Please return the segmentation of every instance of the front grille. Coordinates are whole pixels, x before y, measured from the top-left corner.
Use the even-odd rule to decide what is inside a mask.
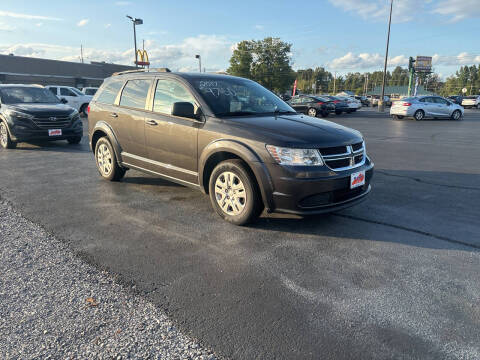
[[[35,125],[42,129],[60,129],[65,128],[69,126],[71,122],[71,118],[69,117],[55,117],[54,119],[51,117],[36,117],[32,120],[35,124]]]
[[[365,149],[364,144],[365,143],[361,142],[350,145],[324,148],[319,149],[320,152],[325,163],[329,168],[333,170],[340,171],[351,169],[363,165],[365,162]]]

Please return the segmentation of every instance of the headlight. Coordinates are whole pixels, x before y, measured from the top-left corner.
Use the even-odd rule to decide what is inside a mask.
[[[282,165],[301,166],[319,166],[323,165],[323,161],[321,156],[318,150],[314,149],[300,149],[286,148],[268,145],[266,147],[267,150],[277,163]]]
[[[34,117],[33,115],[10,109],[5,110],[5,112],[6,115],[12,118],[27,119],[33,119]]]

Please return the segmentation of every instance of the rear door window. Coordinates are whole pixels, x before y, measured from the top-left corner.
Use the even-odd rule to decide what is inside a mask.
[[[74,93],[74,92],[67,88],[62,88],[64,87],[60,88],[60,95],[63,96],[68,96],[75,97],[78,95]]]
[[[123,81],[111,81],[104,87],[100,90],[96,99],[97,102],[105,104],[114,104],[118,94],[123,84]]]
[[[149,89],[151,84],[151,80],[147,79],[141,80],[129,80],[123,89],[119,105],[143,110],[145,109],[146,101]]]
[[[57,95],[57,87],[51,87],[47,89],[50,91],[55,95]]]

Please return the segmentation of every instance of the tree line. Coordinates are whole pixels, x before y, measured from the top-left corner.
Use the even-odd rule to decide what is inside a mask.
[[[292,90],[294,80],[297,80],[297,90],[306,93],[335,93],[347,90],[359,95],[372,92],[375,87],[381,85],[383,80],[383,71],[363,72],[352,72],[342,75],[338,75],[329,71],[322,67],[294,70],[291,65],[291,52],[292,44],[281,41],[279,38],[268,37],[262,40],[248,40],[238,43],[230,59],[230,66],[227,71],[230,74],[251,79],[258,82],[276,93],[284,93]],[[439,75],[434,72],[427,74],[419,74],[419,83],[428,91],[445,96],[461,93],[462,88],[467,88],[467,94],[480,94],[480,65],[470,66],[463,66],[453,75],[442,81]],[[386,71],[386,86],[407,86],[409,82],[409,69],[398,66],[392,71]]]

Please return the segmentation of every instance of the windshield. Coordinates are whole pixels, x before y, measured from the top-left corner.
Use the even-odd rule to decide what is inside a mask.
[[[68,88],[70,89],[78,95],[82,96],[86,94],[83,93],[79,90],[75,88],[71,87],[72,88]]]
[[[278,113],[296,113],[293,109],[276,95],[257,83],[250,80],[238,78],[223,78],[219,79],[213,78],[204,78],[202,79],[193,79],[192,84],[208,105],[216,116],[232,116],[255,115]]]
[[[30,87],[2,87],[0,90],[0,101],[5,104],[32,103],[60,103],[59,99],[48,90],[44,88]]]

